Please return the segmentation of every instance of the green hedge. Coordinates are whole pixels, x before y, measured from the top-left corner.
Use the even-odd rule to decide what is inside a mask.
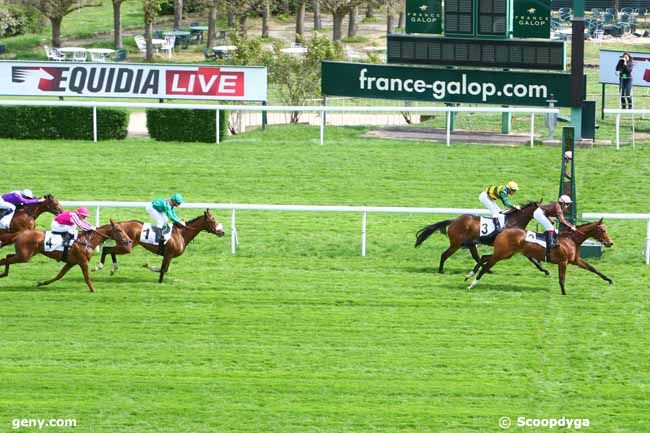
[[[0,106],[0,137],[4,138],[25,139],[56,139],[93,140],[92,107],[74,107]],[[104,140],[115,139],[123,139],[127,136],[128,120],[128,113],[123,110],[107,108],[97,108],[98,139]]]
[[[214,143],[216,141],[215,128],[215,111],[211,110],[162,109],[147,109],[147,127],[151,138],[161,141],[202,142],[210,142]],[[221,141],[227,134],[228,128],[228,113],[223,110],[219,110],[220,133],[219,137]]]

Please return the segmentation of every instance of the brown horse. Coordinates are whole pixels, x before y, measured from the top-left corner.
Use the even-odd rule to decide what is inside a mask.
[[[437,231],[448,236],[450,245],[448,249],[442,253],[439,266],[439,273],[443,273],[445,261],[455,253],[460,247],[467,247],[475,261],[479,263],[480,257],[476,245],[480,243],[480,236],[481,232],[480,221],[480,217],[475,215],[465,214],[455,219],[446,220],[426,226],[417,232],[415,247],[418,247],[435,232]],[[533,217],[533,213],[542,202],[541,198],[539,202],[531,201],[521,206],[521,210],[513,209],[503,212],[506,216],[506,228],[514,227],[522,229],[526,227]],[[541,272],[548,273],[538,262],[531,260]],[[491,245],[493,242],[489,242],[485,245]]]
[[[595,273],[610,284],[613,284],[612,280],[597,270],[591,265],[582,259],[579,254],[580,246],[587,238],[593,237],[607,247],[611,247],[613,244],[601,219],[597,221],[579,226],[576,231],[569,231],[561,233],[559,237],[559,247],[551,249],[550,262],[558,265],[559,273],[559,279],[562,295],[565,295],[565,278],[567,265],[572,264]],[[472,272],[465,277],[466,281],[481,268],[478,274],[468,288],[473,288],[485,273],[499,261],[510,258],[516,253],[520,253],[530,258],[534,258],[541,261],[545,259],[545,248],[539,245],[525,241],[526,231],[514,228],[505,230],[498,235],[494,242],[494,251],[492,255],[483,256]]]
[[[44,200],[38,203],[20,206],[16,208],[15,212],[8,230],[0,230],[0,247],[12,244],[16,237],[18,232],[35,229],[35,220],[42,214],[46,212],[56,215],[64,212],[58,201],[50,193],[43,197]]]
[[[140,243],[143,222],[134,220],[117,223],[133,241],[135,246],[140,245],[151,252],[164,257],[160,268],[154,268],[147,265],[144,266],[155,272],[160,272],[159,283],[162,283],[164,276],[168,270],[172,259],[183,254],[189,243],[202,231],[206,231],[220,237],[224,236],[223,224],[217,222],[210,212],[207,209],[204,214],[187,222],[185,226],[176,225],[172,233],[171,239],[165,245],[161,255],[158,245],[152,245],[144,243]],[[104,266],[106,255],[110,254],[113,264],[111,274],[112,275],[116,272],[119,266],[115,255],[127,254],[131,252],[118,245],[113,247],[103,247],[100,263],[93,271],[100,271]]]
[[[37,283],[38,286],[48,285],[62,278],[74,265],[79,265],[81,269],[90,292],[95,292],[88,270],[88,264],[96,247],[110,238],[114,240],[124,249],[130,251],[133,245],[130,239],[122,229],[111,221],[111,223],[86,232],[82,232],[70,248],[64,266],[56,276],[49,280]],[[8,276],[10,264],[29,262],[34,255],[38,253],[42,254],[58,261],[62,261],[64,252],[45,252],[45,232],[41,231],[28,230],[20,233],[15,240],[15,254],[10,254],[0,261],[0,266],[5,265],[5,271],[0,274],[0,278]]]

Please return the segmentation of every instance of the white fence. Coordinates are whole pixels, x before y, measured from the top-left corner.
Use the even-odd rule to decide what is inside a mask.
[[[593,219],[596,218],[612,219],[627,220],[637,220],[646,221],[646,236],[644,252],[646,265],[650,265],[650,214],[632,214],[610,213],[582,213],[583,218]]]
[[[632,115],[632,144],[635,148],[635,122],[634,115],[650,115],[650,110],[646,109],[605,109],[604,112],[606,114],[612,114],[616,115],[616,125],[615,129],[616,137],[616,150],[620,149],[620,137],[621,117],[624,115]]]
[[[519,113],[530,114],[530,146],[534,146],[535,120],[535,114],[559,114],[559,108],[525,108],[503,107],[456,107],[452,106],[432,107],[404,106],[370,106],[366,107],[348,106],[276,106],[242,105],[185,104],[171,103],[138,103],[87,101],[56,101],[18,100],[0,100],[0,105],[11,106],[54,106],[91,107],[93,111],[93,140],[97,142],[97,107],[127,108],[186,109],[215,110],[216,143],[220,143],[219,130],[219,110],[250,112],[315,112],[320,113],[320,143],[324,144],[324,137],[326,121],[326,113],[330,112],[353,113],[397,113],[401,112],[424,113],[446,113],[446,144],[450,147],[451,139],[451,112],[487,113]]]
[[[294,205],[244,204],[187,203],[182,205],[183,208],[198,209],[231,210],[231,253],[236,255],[236,248],[239,242],[236,225],[236,210],[265,211],[316,212],[329,212],[358,213],[362,214],[361,229],[361,255],[366,257],[366,243],[367,213],[428,214],[443,214],[454,215],[469,214],[486,215],[490,213],[484,209],[456,208],[433,208],[399,207],[349,206]],[[97,209],[95,215],[96,225],[100,225],[100,208],[137,208],[144,209],[150,202],[89,201],[61,201],[62,206],[75,207],[83,206]],[[589,213],[582,213],[583,218],[597,218],[635,220],[647,220],[647,227],[645,251],[646,264],[650,264],[650,214]]]

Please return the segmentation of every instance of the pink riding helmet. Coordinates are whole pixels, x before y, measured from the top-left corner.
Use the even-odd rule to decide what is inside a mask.
[[[76,212],[79,216],[87,217],[89,216],[89,212],[87,208],[83,207],[81,207],[77,209]]]

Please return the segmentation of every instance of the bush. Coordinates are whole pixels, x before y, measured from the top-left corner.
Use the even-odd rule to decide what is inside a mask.
[[[28,33],[34,33],[40,31],[41,23],[41,16],[37,10],[31,7],[26,6],[4,5],[0,1],[0,37],[7,37],[20,35]]]
[[[147,109],[147,127],[151,138],[161,141],[202,142],[209,142],[213,143],[216,141],[215,128],[215,112],[211,110],[160,109]],[[219,133],[220,141],[224,138],[228,130],[228,113],[220,109],[219,114],[220,129]]]
[[[24,106],[16,107],[9,106],[0,108],[0,137],[4,138],[25,139],[53,139],[92,140],[93,136],[92,119],[92,108],[86,107],[52,107]],[[98,139],[106,140],[111,139],[123,139],[127,136],[128,118],[128,113],[123,110],[107,108],[97,108],[98,128]]]

